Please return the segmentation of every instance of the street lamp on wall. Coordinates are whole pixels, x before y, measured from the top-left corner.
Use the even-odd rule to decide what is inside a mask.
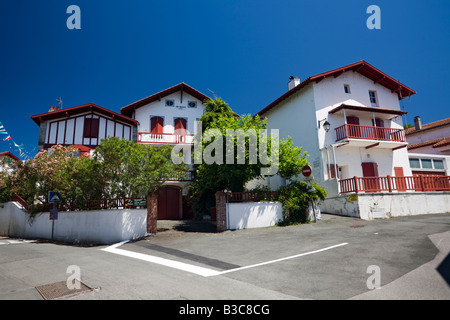
[[[319,120],[318,123],[318,128],[320,128],[320,124],[322,121],[326,121],[323,123],[323,127],[326,133],[327,132],[330,130],[330,126],[331,126],[329,122],[328,122],[326,118],[325,119]]]

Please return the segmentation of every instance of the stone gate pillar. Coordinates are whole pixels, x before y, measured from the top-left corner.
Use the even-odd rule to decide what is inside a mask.
[[[158,196],[157,194],[153,194],[151,195],[147,195],[146,199],[147,207],[147,233],[153,233],[153,234],[157,232],[157,224],[158,200]]]
[[[227,225],[226,204],[226,193],[222,191],[218,191],[215,193],[216,203],[216,215],[217,231],[220,232],[227,230]]]

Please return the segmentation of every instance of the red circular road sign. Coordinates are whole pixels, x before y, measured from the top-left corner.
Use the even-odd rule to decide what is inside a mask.
[[[309,177],[310,176],[312,172],[312,168],[308,165],[307,165],[302,169],[302,173],[305,177]]]

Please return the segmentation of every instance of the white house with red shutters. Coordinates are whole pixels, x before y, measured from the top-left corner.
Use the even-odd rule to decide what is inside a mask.
[[[370,194],[384,192],[394,193],[435,190],[439,189],[446,190],[448,181],[438,188],[432,183],[425,184],[413,179],[408,157],[407,145],[402,117],[406,112],[402,110],[400,103],[402,99],[413,96],[416,92],[365,61],[360,61],[349,65],[308,77],[302,81],[297,77],[290,77],[288,91],[261,110],[258,114],[267,119],[269,129],[278,129],[280,138],[292,137],[294,145],[301,146],[308,152],[314,180],[327,189],[329,193],[327,200],[321,205],[324,212],[348,214],[368,218],[391,214],[389,210],[373,206],[362,214],[361,194]],[[274,191],[283,183],[278,176],[266,181]],[[351,210],[349,202],[356,202]],[[356,195],[349,198],[350,193]]]
[[[210,98],[185,83],[181,83],[121,108],[121,114],[131,118],[138,122],[137,131],[137,142],[148,144],[168,144],[172,145],[183,144],[193,145],[193,138],[197,131],[196,123],[204,113],[204,107],[203,102]],[[190,153],[185,155],[190,158]]]
[[[194,144],[193,138],[197,131],[196,123],[204,113],[204,102],[210,98],[183,82],[125,106],[120,111],[122,115],[137,121],[137,143],[150,144],[157,146],[164,144],[183,146],[189,152],[184,152],[185,163],[192,163],[191,156]],[[185,200],[191,179],[191,170],[169,179],[159,191],[158,202],[158,219],[170,219],[193,218],[193,212]]]

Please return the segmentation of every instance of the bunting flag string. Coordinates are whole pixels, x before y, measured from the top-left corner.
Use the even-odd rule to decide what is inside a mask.
[[[31,159],[33,158],[30,153],[26,151],[24,146],[25,145],[16,143],[11,136],[6,130],[6,129],[0,120],[0,134],[2,135],[6,135],[6,137],[1,136],[1,137],[4,142],[8,141],[10,148],[14,151],[18,151],[19,153],[19,157],[22,161],[26,161]],[[33,152],[37,149],[35,148],[34,147]]]

